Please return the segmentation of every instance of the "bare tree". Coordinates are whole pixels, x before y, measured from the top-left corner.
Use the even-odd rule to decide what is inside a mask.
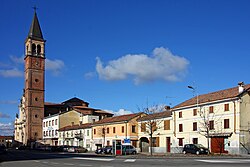
[[[205,107],[207,106],[199,106],[197,105],[198,113],[200,117],[199,122],[199,133],[207,138],[207,144],[209,151],[210,149],[210,144],[209,139],[211,138],[211,134],[213,134],[218,133],[218,134],[222,133],[222,128],[221,119],[222,115],[218,116],[220,115],[215,111],[213,106]],[[214,126],[217,125],[217,127]],[[216,116],[218,117],[215,117]]]
[[[101,135],[103,139],[102,144],[104,147],[105,145],[106,135],[108,130],[109,130],[107,126],[105,125],[101,125],[103,126],[99,126],[97,130],[97,133],[100,137]]]
[[[145,134],[149,135],[150,141],[150,153],[152,156],[153,152],[153,147],[156,141],[154,140],[153,136],[156,131],[161,128],[161,124],[163,121],[162,117],[166,114],[168,113],[162,111],[165,111],[165,109],[163,105],[155,105],[151,107],[141,108],[143,109],[138,108],[139,111],[144,113],[147,114],[147,115],[138,119],[139,123],[140,122],[142,123],[138,125],[141,127],[142,132],[147,133]],[[169,113],[171,112],[169,111],[168,111]]]

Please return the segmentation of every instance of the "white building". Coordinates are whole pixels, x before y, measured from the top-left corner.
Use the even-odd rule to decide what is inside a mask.
[[[59,134],[58,136],[59,122],[59,114],[54,114],[56,115],[52,115],[44,118],[43,121],[43,140],[44,144],[48,145],[57,146],[58,144],[58,140]]]
[[[246,85],[243,83],[239,83],[238,87],[231,88],[197,96],[181,103],[173,108],[173,119],[175,128],[174,131],[174,140],[171,147],[174,151],[177,150],[181,151],[184,144],[193,143],[203,144],[204,146],[209,147],[211,152],[218,153],[243,154],[250,152],[250,84]]]

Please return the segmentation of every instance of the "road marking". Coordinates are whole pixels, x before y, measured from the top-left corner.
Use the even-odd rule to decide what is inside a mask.
[[[75,164],[69,163],[63,163],[64,165],[73,166]]]
[[[81,164],[79,165],[82,166],[87,166],[85,167],[93,166],[93,165]]]
[[[58,165],[60,163],[52,162],[51,163],[51,164],[56,165]]]
[[[197,161],[211,163],[249,163],[250,161],[250,160],[235,159],[222,159],[218,160],[195,160]]]
[[[112,161],[115,159],[111,159],[99,158],[90,158],[76,157],[72,158],[75,159],[86,160],[99,161]]]
[[[127,159],[123,162],[135,162],[137,160],[135,159]]]

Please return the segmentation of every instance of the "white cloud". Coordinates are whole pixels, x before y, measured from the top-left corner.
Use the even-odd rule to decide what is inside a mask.
[[[11,117],[7,114],[0,112],[0,118],[9,118]]]
[[[89,72],[84,74],[85,79],[89,79],[95,76],[97,74],[94,72]]]
[[[189,65],[189,61],[183,57],[178,56],[173,54],[166,48],[161,47],[159,48],[154,48],[152,56],[150,56],[143,54],[137,54],[135,55],[129,54],[119,58],[116,60],[109,61],[105,67],[100,58],[97,58],[96,69],[100,79],[108,80],[112,81],[113,80],[124,80],[132,76],[136,85],[142,83],[155,81],[159,80],[170,81],[178,81],[182,79],[185,75],[187,70],[187,66]]]
[[[0,71],[0,76],[5,77],[22,77],[23,75],[23,71],[18,70],[20,69],[14,68],[13,69],[1,70]]]
[[[17,64],[24,64],[24,56],[18,57],[11,55],[10,58],[12,61],[13,62]]]
[[[9,123],[1,123],[0,121],[0,135],[7,136],[12,136],[13,134],[14,129],[13,124]]]
[[[123,109],[119,109],[118,111],[106,110],[105,111],[112,113],[116,116],[130,114],[134,113],[133,112]]]
[[[46,65],[45,69],[52,72],[53,75],[59,75],[64,67],[65,66],[63,61],[61,60],[57,60],[59,59],[54,60],[46,59]]]

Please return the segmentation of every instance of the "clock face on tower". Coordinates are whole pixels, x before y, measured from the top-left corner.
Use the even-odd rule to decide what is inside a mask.
[[[35,68],[40,68],[41,66],[41,64],[39,60],[33,59],[32,62],[32,67]]]

